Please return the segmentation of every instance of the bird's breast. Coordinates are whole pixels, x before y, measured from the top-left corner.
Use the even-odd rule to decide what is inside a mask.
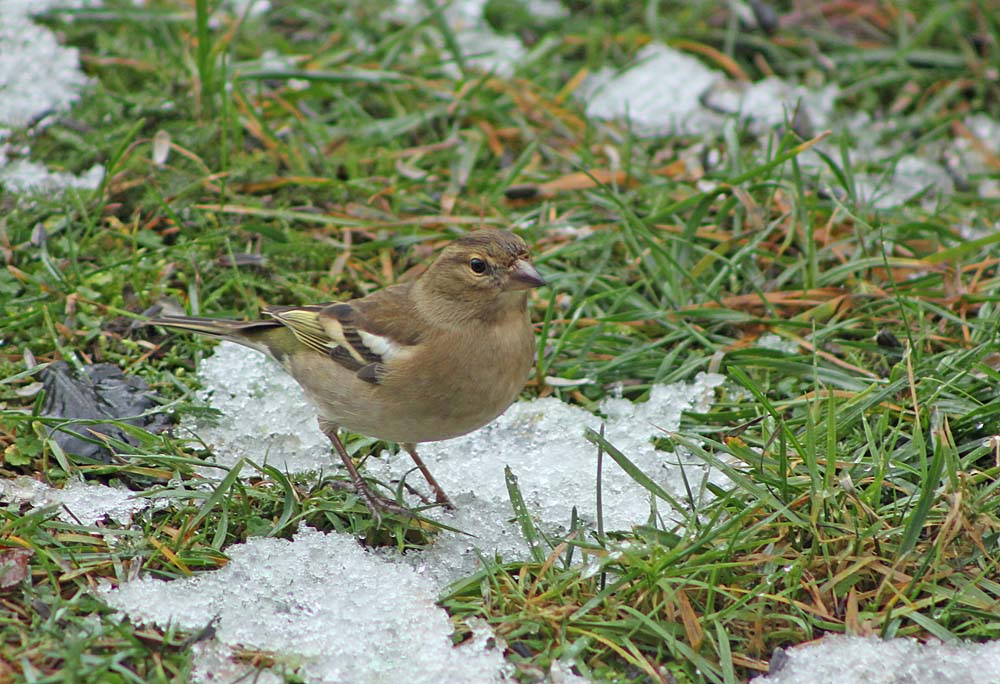
[[[531,327],[526,318],[523,324],[472,336],[462,333],[440,336],[435,344],[420,348],[409,355],[401,355],[380,384],[370,388],[383,408],[382,426],[367,426],[379,433],[358,431],[398,442],[436,441],[466,434],[488,423],[501,414],[518,396],[528,378],[534,355],[534,341]]]
[[[424,364],[413,374],[420,379],[406,387],[385,388],[390,391],[395,390],[405,398],[406,405],[398,409],[412,411],[418,422],[423,441],[445,439],[465,434],[486,424],[501,414],[518,396],[528,378],[533,359],[534,345],[530,327],[491,333],[472,340],[464,339],[445,340],[432,351],[433,363]]]

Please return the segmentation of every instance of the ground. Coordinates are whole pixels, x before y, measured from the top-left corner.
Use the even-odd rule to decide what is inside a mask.
[[[525,237],[550,286],[531,295],[539,349],[533,377],[508,422],[529,414],[584,417],[560,443],[561,459],[602,457],[602,468],[641,494],[643,519],[615,519],[590,485],[572,501],[550,498],[525,469],[544,461],[544,451],[495,458],[497,493],[473,492],[525,550],[481,558],[444,591],[409,579],[448,638],[478,652],[491,671],[522,681],[580,675],[592,681],[732,682],[766,672],[775,651],[831,634],[988,642],[997,638],[1000,418],[998,315],[1000,220],[1000,7],[996,2],[806,3],[451,2],[278,2],[222,5],[206,0],[58,4],[3,0],[0,33],[0,256],[0,474],[4,479],[0,556],[0,681],[53,681],[72,671],[80,681],[187,681],[208,644],[228,643],[229,624],[134,624],[109,607],[111,593],[135,579],[209,583],[242,567],[249,549],[337,548],[342,538],[366,542],[359,564],[403,552],[408,561],[455,543],[446,516],[427,509],[421,523],[389,517],[378,527],[333,466],[294,471],[275,466],[257,443],[205,444],[187,429],[207,430],[214,411],[199,396],[213,343],[140,326],[150,313],[171,309],[212,316],[255,317],[263,306],[352,297],[415,276],[450,238],[483,225],[509,227]],[[235,658],[294,681],[323,681],[316,662],[242,639]],[[624,435],[609,427],[652,404],[663,387],[700,387],[707,376],[720,379],[669,422],[653,416]],[[348,448],[394,496],[403,474],[384,444],[351,435]],[[83,484],[102,487],[113,514],[84,517],[71,499]],[[669,479],[649,459],[711,470],[715,479]],[[60,407],[113,401],[127,397],[116,416],[66,414]],[[80,372],[103,362],[111,380],[86,390]],[[61,424],[82,434],[70,448],[50,431]],[[13,57],[40,48],[49,62]],[[912,642],[890,642],[912,662]]]

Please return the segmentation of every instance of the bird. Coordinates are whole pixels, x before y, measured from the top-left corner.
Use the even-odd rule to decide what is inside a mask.
[[[485,425],[503,413],[523,391],[535,359],[535,336],[527,305],[528,291],[548,284],[534,266],[524,239],[508,230],[482,228],[452,240],[422,274],[410,282],[392,285],[357,299],[295,306],[268,306],[261,309],[265,319],[245,321],[168,315],[151,318],[146,324],[227,339],[272,357],[296,380],[317,412],[318,424],[341,459],[354,488],[378,522],[383,512],[410,514],[395,502],[373,492],[362,478],[339,436],[342,430],[400,444],[406,450],[432,490],[437,504],[454,509],[452,502],[417,453],[417,444],[459,437]]]

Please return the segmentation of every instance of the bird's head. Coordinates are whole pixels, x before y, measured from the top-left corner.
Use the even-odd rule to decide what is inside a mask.
[[[419,280],[419,287],[431,298],[479,318],[490,318],[507,309],[524,307],[527,290],[547,284],[532,264],[526,244],[522,238],[508,231],[495,229],[483,229],[468,234],[449,244]]]

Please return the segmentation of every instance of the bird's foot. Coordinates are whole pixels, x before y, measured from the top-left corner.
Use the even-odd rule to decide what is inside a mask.
[[[376,522],[376,526],[381,525],[382,514],[390,514],[406,518],[415,518],[415,514],[407,507],[392,499],[375,493],[363,481],[360,489],[355,483],[329,479],[323,484],[340,491],[349,491],[357,494],[371,513]]]

